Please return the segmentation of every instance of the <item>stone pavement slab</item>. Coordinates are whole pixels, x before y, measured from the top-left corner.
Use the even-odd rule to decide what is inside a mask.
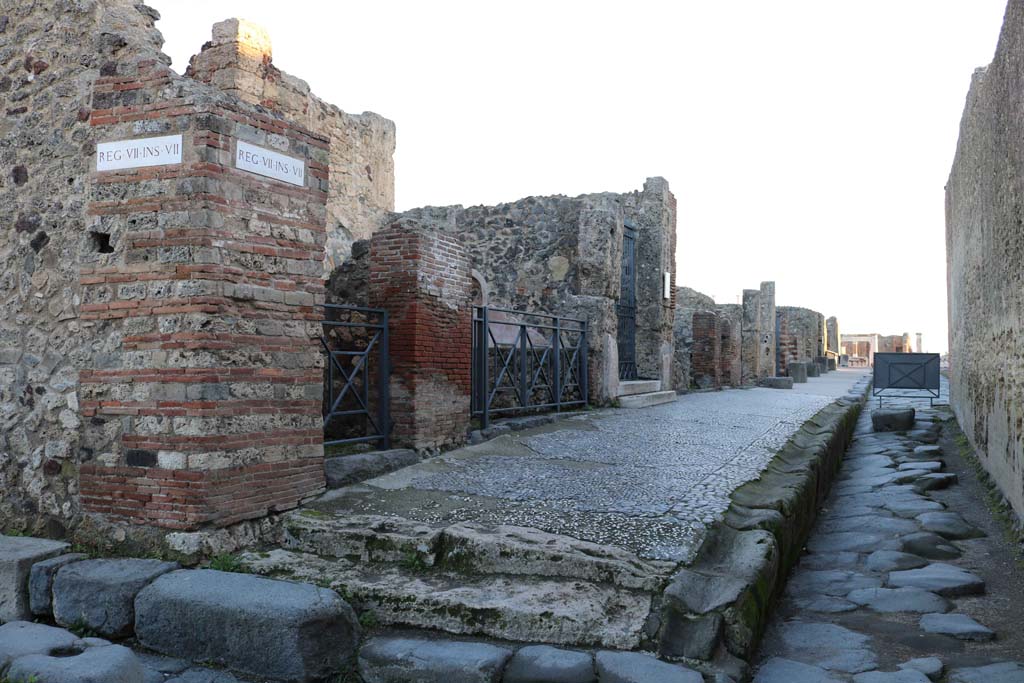
[[[0,535],[0,622],[14,621],[31,618],[31,614],[28,587],[28,579],[31,568],[35,563],[58,555],[66,551],[70,546],[63,542],[37,538]]]

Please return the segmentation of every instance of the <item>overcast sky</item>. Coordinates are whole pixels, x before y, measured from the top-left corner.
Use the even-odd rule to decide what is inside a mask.
[[[720,303],[735,303],[742,289],[775,279],[779,304],[805,306],[839,318],[843,332],[924,333],[925,351],[946,351],[944,194],[971,72],[992,60],[1006,0],[778,0],[622,2],[559,0],[474,1],[149,0],[164,15],[159,24],[177,72],[209,37],[212,23],[235,15],[262,24],[271,32],[276,66],[308,81],[318,95],[350,112],[373,111],[397,121],[396,200],[398,210],[429,204],[494,204],[527,196],[639,189],[647,176],[666,176],[678,200],[678,282],[712,295]]]

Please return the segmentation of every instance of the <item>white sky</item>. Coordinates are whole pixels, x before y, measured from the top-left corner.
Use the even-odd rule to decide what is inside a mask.
[[[176,71],[183,72],[189,58],[210,36],[211,23],[236,15],[269,28],[276,66],[308,81],[316,94],[350,112],[374,111],[397,121],[396,200],[398,210],[429,204],[493,204],[532,195],[638,190],[647,176],[666,176],[678,200],[678,282],[712,295],[721,303],[734,303],[742,290],[775,279],[779,305],[802,305],[839,318],[842,332],[923,333],[926,351],[946,351],[944,186],[955,149],[961,113],[972,71],[992,60],[1006,0],[731,0],[640,1],[566,0],[467,1],[149,0],[164,16],[159,23]]]

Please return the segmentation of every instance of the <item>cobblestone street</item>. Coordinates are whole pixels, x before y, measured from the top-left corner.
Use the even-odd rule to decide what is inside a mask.
[[[1024,573],[1021,560],[985,501],[985,492],[971,465],[961,456],[946,402],[948,387],[943,379],[942,398],[933,409],[924,401],[887,400],[884,407],[917,406],[917,422],[907,435],[872,431],[871,413],[878,408],[877,400],[868,402],[831,495],[808,542],[807,552],[792,574],[764,639],[755,683],[850,681],[857,683],[926,683],[929,679],[963,683],[1021,683],[1024,679],[1024,636],[1020,628],[1020,610],[1024,602]]]

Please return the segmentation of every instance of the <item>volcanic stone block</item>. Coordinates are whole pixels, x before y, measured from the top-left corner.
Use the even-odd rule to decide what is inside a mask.
[[[764,378],[758,382],[759,386],[775,389],[792,389],[794,381],[793,377],[784,377],[775,376]]]
[[[544,645],[522,647],[510,660],[502,678],[503,683],[593,683],[595,678],[593,661],[591,655],[587,653],[559,649]]]
[[[996,636],[993,631],[964,614],[936,614],[925,614],[920,621],[920,628],[926,632],[949,635],[962,640],[983,641],[991,640]]]
[[[85,627],[105,637],[126,637],[133,632],[135,621],[134,601],[138,593],[156,578],[177,568],[177,563],[146,559],[95,559],[71,563],[59,569],[53,584],[53,610],[55,621],[65,627]]]
[[[30,655],[14,660],[6,676],[12,681],[37,681],[41,683],[94,683],[100,681],[104,683],[138,683],[144,680],[145,670],[140,660],[129,648],[119,645],[108,645],[88,648],[78,654],[67,656]]]
[[[806,383],[808,380],[808,367],[807,363],[801,362],[790,362],[787,367],[789,375],[792,379],[794,383]]]
[[[703,683],[703,678],[699,673],[684,667],[660,661],[652,656],[640,653],[626,652],[598,651],[596,655],[597,672],[601,683],[647,683],[655,680],[661,683]]]
[[[502,670],[513,653],[508,649],[485,643],[465,642],[403,638],[373,638],[359,650],[359,671],[366,683],[402,683],[413,680],[425,683],[493,683],[500,680]]]
[[[819,377],[821,373],[820,368],[816,363],[812,362],[808,362],[806,366],[807,368],[807,373],[808,377]]]
[[[44,560],[33,565],[30,572],[29,581],[29,601],[32,614],[38,616],[52,616],[52,592],[53,582],[57,572],[61,567],[76,561],[87,559],[87,555],[80,553],[71,553]]]
[[[908,408],[906,409],[898,409],[876,410],[871,413],[873,431],[878,432],[905,431],[911,428],[915,420],[915,408]]]
[[[45,625],[24,621],[13,621],[0,626],[0,671],[4,671],[15,659],[28,655],[37,654],[48,654],[55,650],[65,650],[73,646],[78,637],[66,630]]]
[[[0,623],[31,618],[28,585],[29,572],[34,564],[65,552],[69,547],[67,543],[45,539],[22,537],[0,536]]]
[[[419,457],[415,451],[406,449],[392,449],[383,451],[340,456],[326,459],[324,464],[328,488],[334,489],[369,479],[419,462]]]
[[[161,653],[201,661],[216,662],[247,673],[288,681],[313,681],[335,676],[354,651],[359,639],[359,627],[352,608],[333,591],[315,586],[268,579],[251,575],[207,570],[182,570],[163,575],[139,593],[135,601],[136,633],[141,645]]]

